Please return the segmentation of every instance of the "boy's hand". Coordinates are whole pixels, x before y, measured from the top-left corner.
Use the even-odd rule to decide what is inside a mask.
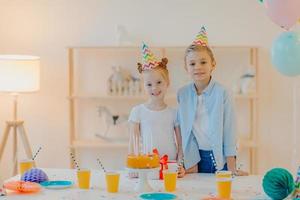
[[[185,174],[185,170],[183,166],[181,164],[178,168],[178,178],[180,178],[184,177]]]

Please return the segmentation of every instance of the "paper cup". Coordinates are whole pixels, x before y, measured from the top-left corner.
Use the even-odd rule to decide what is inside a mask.
[[[113,193],[117,193],[119,188],[119,185],[120,173],[116,172],[106,172],[105,174],[106,180],[107,192]]]
[[[91,171],[88,169],[80,169],[82,170],[78,170],[77,173],[78,184],[79,188],[84,189],[89,189],[90,187],[90,179]]]
[[[19,163],[19,169],[21,176],[27,171],[34,167],[34,160],[30,159],[23,159],[25,160],[21,160]]]

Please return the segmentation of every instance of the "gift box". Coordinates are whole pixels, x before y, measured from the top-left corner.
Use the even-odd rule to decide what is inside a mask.
[[[162,180],[163,180],[163,171],[166,170],[177,171],[178,169],[178,165],[176,160],[168,160],[168,155],[164,155],[160,160],[160,164],[159,179]]]

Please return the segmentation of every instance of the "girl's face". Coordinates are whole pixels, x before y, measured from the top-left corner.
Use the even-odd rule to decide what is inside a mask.
[[[148,70],[143,72],[144,83],[144,87],[146,92],[152,100],[163,99],[167,91],[168,86],[169,84],[164,78],[160,72],[156,70]]]
[[[186,69],[191,78],[195,81],[193,82],[204,82],[210,79],[211,74],[212,72],[215,68],[215,62],[213,62],[211,58],[207,52],[205,51],[192,51],[194,52],[189,52],[186,57]]]

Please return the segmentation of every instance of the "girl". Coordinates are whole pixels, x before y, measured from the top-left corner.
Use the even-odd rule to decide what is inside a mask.
[[[183,143],[183,149],[185,158],[184,163],[187,173],[199,172],[208,173],[213,173],[217,170],[230,170],[236,175],[247,175],[247,173],[236,169],[236,144],[235,115],[233,105],[227,90],[220,84],[213,80],[212,73],[216,66],[216,62],[212,51],[208,45],[206,32],[203,26],[193,43],[186,49],[185,56],[185,68],[194,83],[185,86],[178,91],[177,99],[179,104],[178,113]]]
[[[143,78],[145,91],[149,98],[145,103],[135,106],[132,110],[129,117],[130,127],[130,132],[138,138],[141,136],[143,143],[144,150],[148,152],[152,152],[152,148],[156,148],[161,155],[167,154],[170,160],[177,160],[179,163],[183,158],[181,138],[179,126],[176,120],[176,110],[168,107],[164,100],[169,84],[169,76],[167,68],[168,59],[164,58],[159,62],[158,62],[146,44],[143,44],[142,52],[143,56],[143,64],[138,63],[138,70],[142,75]],[[184,174],[183,167],[180,167],[179,172],[179,178]]]

